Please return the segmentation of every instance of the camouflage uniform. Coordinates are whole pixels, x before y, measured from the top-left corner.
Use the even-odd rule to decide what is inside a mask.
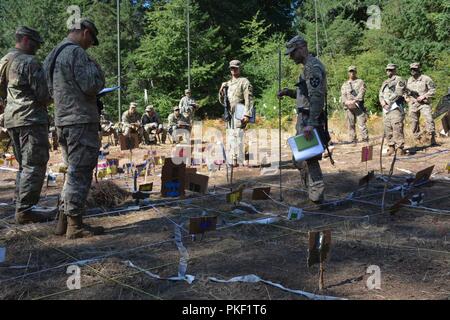
[[[389,105],[390,109],[388,110],[383,109],[384,119],[384,134],[389,147],[394,147],[403,148],[405,143],[404,138],[404,121],[403,98],[404,91],[406,86],[405,81],[400,77],[395,75],[383,82],[379,92],[379,100],[381,105],[384,100]],[[392,109],[394,102],[400,107]]]
[[[157,112],[153,110],[153,113],[149,116],[146,109],[146,113],[142,116],[141,121],[142,125],[144,129],[144,134],[150,135],[154,129],[158,132],[158,133],[163,130],[163,125]]]
[[[0,69],[14,56],[9,69],[7,92],[7,102],[4,115],[4,125],[7,129],[12,141],[15,156],[19,164],[19,170],[16,177],[16,213],[26,212],[38,203],[46,172],[46,166],[49,159],[48,120],[47,107],[51,101],[42,67],[34,55],[30,55],[18,49],[12,49],[0,61]]]
[[[344,108],[346,116],[347,121],[348,131],[350,141],[357,141],[355,129],[355,125],[357,124],[359,129],[360,134],[363,141],[368,141],[368,130],[366,125],[367,119],[367,114],[365,109],[363,105],[366,89],[366,85],[362,79],[356,79],[354,80],[349,80],[344,83],[341,88],[341,102]],[[355,100],[358,105],[353,108],[349,108],[344,104],[350,100]],[[356,94],[355,97],[352,93]]]
[[[231,79],[225,83],[228,88],[228,98],[230,105],[232,118],[231,123],[227,121],[227,154],[229,164],[235,158],[238,164],[243,164],[245,158],[244,153],[244,128],[242,126],[241,120],[235,117],[236,106],[239,104],[244,104],[244,111],[243,115],[252,118],[254,107],[253,87],[248,79],[244,77],[240,77],[236,79]],[[230,67],[240,67],[240,63],[237,59],[230,62]]]
[[[70,39],[66,39],[53,49],[47,57],[44,64],[50,91],[53,95],[55,106],[55,120],[59,141],[62,148],[63,160],[68,168],[67,177],[62,192],[61,211],[68,216],[79,217],[83,215],[85,208],[85,204],[92,181],[93,171],[96,166],[100,147],[99,128],[100,116],[97,105],[97,94],[105,85],[104,75],[99,65],[89,57],[85,50]],[[58,48],[68,42],[72,44],[62,50],[56,60],[53,78],[51,82],[50,67]]]
[[[318,132],[323,132],[325,116],[324,111],[327,93],[327,83],[325,67],[319,59],[309,54],[302,63],[304,65],[303,72],[299,77],[296,90],[289,90],[284,94],[292,98],[296,99],[297,117],[296,130],[296,135],[303,134],[306,126],[317,128]],[[324,194],[325,186],[323,181],[323,177],[319,161],[323,157],[320,155],[305,161],[298,162],[294,160],[294,164],[299,170],[303,184],[307,186],[309,199],[314,202],[322,202],[324,199]],[[294,36],[286,45],[286,55],[290,55],[300,47],[304,48],[307,44],[305,40],[299,36]]]
[[[185,96],[180,100],[179,105],[180,111],[189,122],[190,123],[192,123],[194,114],[195,112],[195,107],[191,105],[194,104],[195,104],[195,100],[190,97],[186,96]]]
[[[426,134],[430,136],[435,136],[435,124],[432,115],[431,99],[434,95],[436,90],[435,85],[431,78],[425,75],[421,75],[416,79],[411,76],[408,80],[406,85],[407,91],[406,97],[409,107],[409,113],[411,120],[411,125],[414,136],[416,139],[420,138],[420,130],[419,119],[421,114],[423,114],[425,121]],[[417,96],[413,98],[412,93],[413,91],[415,95],[427,97],[420,102],[416,101]]]
[[[136,112],[132,113],[128,110],[123,113],[122,118],[123,127],[122,125],[123,133],[125,136],[129,136],[129,134],[133,132],[137,132],[141,138],[142,136],[143,138],[143,129],[140,122],[141,117],[138,112]]]

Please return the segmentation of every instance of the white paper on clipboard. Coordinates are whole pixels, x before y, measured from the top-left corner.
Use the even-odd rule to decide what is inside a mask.
[[[238,103],[235,107],[234,117],[238,120],[242,120],[244,117],[245,109],[245,105]]]

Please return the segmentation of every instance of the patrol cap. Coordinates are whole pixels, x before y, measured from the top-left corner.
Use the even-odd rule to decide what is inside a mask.
[[[386,66],[386,70],[393,70],[397,69],[397,65],[395,64],[390,63]]]
[[[175,106],[174,108],[173,106],[173,111],[179,110],[178,111],[180,110],[179,106]]]
[[[230,68],[240,68],[241,66],[241,62],[238,60],[232,60],[231,62],[230,60],[229,67]]]
[[[410,69],[420,69],[420,63],[416,62],[411,64],[410,65]]]
[[[98,34],[98,30],[93,21],[89,19],[85,18],[83,18],[79,21],[81,29],[83,29],[84,28],[89,30],[93,38],[93,44],[94,46],[98,46],[99,44],[98,37],[97,39]],[[70,30],[72,31],[79,30],[78,28],[74,28]]]
[[[15,34],[18,35],[27,36],[31,39],[39,43],[44,43],[43,39],[41,37],[37,31],[31,28],[24,26],[22,26],[17,29]]]
[[[356,66],[352,66],[354,65],[348,67],[348,72],[352,71],[357,72],[357,70]]]
[[[135,102],[131,102],[130,104],[130,108],[136,108],[137,107],[137,103]]]
[[[145,111],[153,111],[154,109],[153,105],[150,105],[146,107]]]
[[[286,50],[285,55],[289,55],[292,52],[298,47],[300,46],[307,45],[307,44],[306,40],[302,37],[298,35],[296,36],[295,36],[286,43]]]
[[[191,90],[189,89],[185,89],[184,93],[185,91],[185,94],[191,93]]]

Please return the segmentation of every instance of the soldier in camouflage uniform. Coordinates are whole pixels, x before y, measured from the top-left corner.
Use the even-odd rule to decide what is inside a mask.
[[[424,137],[424,142],[429,143],[432,145],[436,145],[435,134],[435,124],[432,115],[431,98],[435,95],[436,87],[431,78],[425,75],[421,74],[420,65],[419,63],[412,63],[410,66],[411,76],[408,80],[406,86],[406,100],[409,106],[409,113],[411,120],[412,131],[416,141],[420,141],[421,135],[419,121],[421,113],[424,116],[426,133]]]
[[[184,141],[189,141],[189,135],[191,128],[191,126],[188,120],[180,111],[181,111],[178,105],[173,108],[173,113],[170,114],[168,118],[168,132],[172,139],[173,143],[179,142],[178,141],[177,137],[182,136]]]
[[[319,59],[311,55],[308,50],[307,42],[301,36],[295,36],[286,45],[287,49],[286,54],[297,64],[304,64],[304,69],[303,74],[299,76],[299,81],[295,90],[286,88],[278,93],[278,97],[287,96],[296,99],[297,112],[298,114],[296,127],[297,135],[304,134],[306,139],[311,139],[313,134],[313,130],[316,129],[320,132],[323,128],[325,119],[324,114],[324,109],[327,91],[326,69]],[[308,189],[309,199],[314,203],[322,203],[324,199],[324,194],[325,186],[323,181],[323,177],[319,161],[323,158],[320,154],[319,156],[295,164],[300,171],[303,180]]]
[[[396,146],[400,151],[400,155],[405,155],[404,144],[404,100],[403,96],[405,92],[406,84],[402,78],[396,75],[396,70],[397,66],[394,64],[388,64],[386,68],[388,79],[383,82],[379,92],[379,100],[383,109],[384,119],[384,135],[387,140],[387,144],[389,148],[387,155],[390,156],[394,154]]]
[[[130,137],[131,132],[132,133],[138,133],[140,141],[141,141],[144,135],[144,130],[141,124],[141,116],[137,111],[137,105],[135,102],[131,102],[133,103],[130,103],[129,109],[123,113],[122,118],[122,123],[123,135]]]
[[[16,223],[21,224],[33,222],[41,222],[49,219],[46,216],[33,211],[32,207],[38,203],[46,172],[46,168],[49,157],[48,124],[48,116],[47,107],[51,101],[48,90],[43,69],[35,56],[43,41],[36,30],[26,27],[20,27],[16,32],[16,46],[5,55],[0,61],[0,68],[3,79],[1,83],[6,85],[7,96],[1,96],[7,101],[4,116],[4,125],[7,129],[13,145],[15,157],[19,164],[19,170],[16,179]]]
[[[180,100],[179,105],[180,111],[188,121],[192,124],[194,115],[196,110],[198,109],[198,105],[192,97],[192,94],[190,89],[186,89],[185,92],[185,96]]]
[[[53,49],[47,57],[44,64],[48,85],[55,102],[55,122],[64,161],[68,169],[65,184],[62,191],[60,213],[55,234],[62,235],[66,234],[67,239],[73,239],[100,234],[104,231],[102,227],[93,228],[83,223],[82,218],[85,211],[85,204],[91,186],[93,171],[97,164],[100,146],[99,131],[100,114],[97,104],[97,93],[104,87],[105,81],[104,75],[100,67],[86,52],[89,47],[98,45],[97,35],[98,31],[94,23],[86,19],[82,19],[78,28],[73,28],[65,39]]]
[[[252,117],[254,110],[253,88],[250,82],[247,78],[241,76],[241,62],[238,60],[232,60],[229,65],[231,76],[231,80],[223,83],[219,91],[219,101],[223,104],[225,90],[227,90],[228,99],[230,104],[230,111],[231,121],[228,121],[227,126],[227,157],[229,163],[235,165],[244,163],[244,130]],[[243,113],[241,119],[236,113],[238,105],[243,106]]]
[[[366,90],[366,85],[362,79],[357,78],[357,70],[355,66],[350,66],[348,69],[348,73],[349,79],[341,86],[341,102],[343,105],[345,112],[347,121],[349,137],[350,141],[356,144],[357,142],[355,127],[356,123],[359,129],[362,141],[368,142],[368,131],[366,123],[367,121],[367,114],[364,105],[364,98]]]

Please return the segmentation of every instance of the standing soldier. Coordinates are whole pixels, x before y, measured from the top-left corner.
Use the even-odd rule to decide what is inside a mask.
[[[303,74],[299,76],[299,81],[295,90],[285,88],[278,93],[278,97],[287,96],[296,99],[297,111],[298,115],[296,127],[297,135],[304,134],[305,138],[311,140],[315,128],[320,134],[323,145],[329,143],[328,138],[324,129],[326,119],[324,110],[327,91],[326,69],[319,59],[311,55],[308,50],[307,42],[301,36],[295,36],[286,45],[287,49],[286,53],[295,63],[304,65],[304,69]],[[324,192],[325,186],[323,181],[323,177],[319,161],[323,157],[320,155],[308,160],[295,164],[300,171],[303,180],[308,189],[309,198],[313,203],[318,204],[322,203],[324,199]]]
[[[399,76],[396,75],[396,70],[397,66],[394,64],[388,64],[386,68],[388,79],[383,82],[379,92],[379,100],[383,109],[384,119],[384,135],[387,141],[389,148],[387,155],[390,156],[394,154],[396,146],[400,151],[400,155],[405,155],[404,144],[404,100],[403,96],[405,92],[406,84],[404,80]]]
[[[420,142],[421,136],[419,121],[421,113],[425,118],[425,125],[426,133],[423,137],[424,142],[432,145],[436,145],[435,134],[435,124],[432,116],[431,99],[434,96],[436,89],[435,85],[431,78],[421,73],[420,64],[418,63],[413,63],[410,65],[411,77],[407,80],[406,91],[406,100],[409,106],[409,111],[411,119],[411,124],[414,137],[416,142]]]
[[[238,60],[232,60],[229,65],[231,76],[231,80],[223,83],[219,91],[219,101],[225,106],[224,96],[226,91],[229,103],[229,117],[227,125],[228,162],[234,165],[243,164],[244,160],[244,147],[243,143],[244,135],[244,130],[252,117],[254,112],[253,99],[253,88],[250,82],[247,78],[241,76],[241,62]]]
[[[4,125],[7,129],[12,141],[15,156],[19,164],[19,169],[16,179],[16,223],[21,224],[46,221],[48,217],[33,211],[32,207],[38,203],[46,172],[46,166],[49,159],[48,120],[47,106],[51,103],[43,69],[35,56],[43,41],[37,31],[27,27],[19,27],[16,32],[16,43],[15,48],[9,51],[0,61],[0,69],[2,98],[7,100],[4,115]]]
[[[368,142],[368,130],[366,125],[367,119],[367,114],[364,105],[364,98],[366,90],[366,85],[362,79],[357,78],[357,70],[355,66],[350,66],[348,69],[348,80],[341,86],[341,99],[345,112],[347,121],[349,137],[350,141],[356,144],[357,140],[355,129],[355,125],[357,124],[363,142]]]
[[[192,124],[193,119],[195,111],[198,109],[198,106],[194,99],[192,99],[192,94],[190,89],[186,89],[185,92],[185,96],[180,100],[179,105],[180,111],[188,121]]]
[[[93,171],[97,164],[100,145],[99,133],[100,113],[97,107],[97,93],[104,87],[105,81],[104,75],[100,67],[86,52],[89,47],[98,45],[98,31],[92,20],[82,19],[78,27],[70,30],[68,36],[50,52],[45,61],[45,67],[48,85],[55,102],[55,123],[64,161],[68,169],[67,176],[61,195],[61,204],[56,234],[65,235],[69,239],[81,238],[104,233],[103,227],[91,227],[83,223],[82,217],[85,211],[85,203],[91,186]]]

